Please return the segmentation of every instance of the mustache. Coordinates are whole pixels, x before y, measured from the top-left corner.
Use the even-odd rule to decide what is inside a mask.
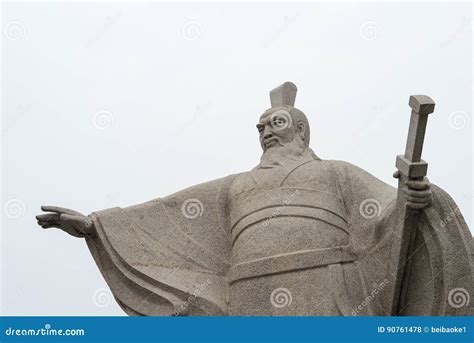
[[[268,145],[272,143],[276,143],[280,145],[280,146],[284,146],[284,145],[278,137],[270,137],[272,138],[264,139],[262,142],[262,143],[265,149]]]

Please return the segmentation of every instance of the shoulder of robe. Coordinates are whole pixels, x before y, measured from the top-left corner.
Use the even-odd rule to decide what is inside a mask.
[[[254,179],[251,175],[250,172],[244,172],[235,176],[231,182],[228,193],[231,196],[237,196],[238,194],[250,191],[256,187],[257,185]]]
[[[339,175],[345,175],[349,174],[351,170],[357,170],[357,167],[345,161],[327,160],[313,160],[297,167],[289,173],[284,183],[284,186],[290,186],[298,184],[303,184],[306,182],[325,183],[329,182]]]

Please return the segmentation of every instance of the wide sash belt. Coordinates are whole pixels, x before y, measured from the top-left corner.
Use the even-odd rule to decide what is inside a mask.
[[[232,241],[234,245],[241,233],[246,229],[257,224],[260,229],[264,230],[268,227],[271,227],[271,222],[274,218],[281,217],[293,217],[308,218],[325,223],[348,234],[349,234],[347,222],[340,216],[326,209],[302,204],[293,204],[289,205],[276,207],[274,206],[261,209],[246,216],[235,225],[232,229]]]
[[[271,219],[279,217],[293,217],[310,218],[325,223],[341,230],[347,233],[349,232],[345,212],[344,204],[340,198],[332,194],[311,189],[295,188],[277,188],[261,192],[250,192],[240,195],[232,201],[231,212],[231,224],[232,242],[234,244],[242,232],[253,225],[259,225],[263,230],[271,224]]]
[[[305,250],[296,252],[277,255],[240,263],[231,267],[230,272],[230,283],[234,282],[238,280],[266,275],[275,274],[285,272],[296,271],[302,269],[312,268],[325,266],[333,264],[351,262],[355,260],[356,256],[352,253],[349,245],[336,247],[310,250]]]
[[[311,189],[297,188],[287,188],[283,187],[265,191],[259,190],[255,190],[241,194],[232,200],[230,222],[232,230],[243,220],[251,214],[268,208],[272,208],[272,212],[280,210],[287,207],[297,207],[318,208],[339,217],[342,221],[347,222],[345,216],[346,211],[343,203],[341,199],[333,194]]]

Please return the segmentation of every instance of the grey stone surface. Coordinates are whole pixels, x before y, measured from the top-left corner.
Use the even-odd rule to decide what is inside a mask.
[[[434,102],[427,96],[412,96],[409,102],[412,112],[405,154],[397,157],[398,189],[391,187],[358,167],[342,161],[320,160],[309,146],[310,134],[309,123],[304,113],[295,108],[296,85],[287,82],[270,92],[272,107],[262,114],[257,125],[262,153],[260,163],[252,170],[194,186],[171,195],[127,208],[113,208],[84,215],[72,210],[49,206],[41,207],[46,213],[37,216],[38,224],[44,228],[57,227],[74,236],[84,237],[97,264],[120,306],[130,315],[451,315],[472,315],[473,273],[473,238],[456,204],[446,192],[426,179],[427,163],[420,159],[428,114],[434,111]]]

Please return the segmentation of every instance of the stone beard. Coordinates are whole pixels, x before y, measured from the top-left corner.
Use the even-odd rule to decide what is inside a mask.
[[[261,157],[260,164],[257,168],[270,168],[274,167],[283,166],[285,162],[294,161],[301,157],[304,154],[313,154],[312,150],[304,146],[304,144],[301,139],[297,136],[290,142],[288,143],[279,143],[279,146],[273,147],[263,152]]]
[[[309,124],[303,113],[293,107],[297,88],[289,82],[270,92],[272,107],[261,116],[257,126],[263,151],[259,165],[252,170],[194,186],[168,196],[126,208],[114,208],[90,214],[96,234],[85,237],[87,244],[100,270],[120,306],[130,315],[365,315],[473,315],[473,305],[452,306],[452,289],[461,289],[473,295],[472,236],[460,212],[450,221],[443,220],[458,207],[448,194],[432,184],[433,204],[424,210],[416,224],[417,234],[411,258],[411,268],[403,277],[410,282],[403,286],[403,306],[393,313],[394,298],[398,296],[396,289],[399,258],[396,247],[401,241],[396,230],[402,220],[396,206],[397,190],[350,163],[318,159],[309,146]]]
[[[265,150],[262,154],[259,166],[256,168],[269,168],[281,166],[291,161],[295,161],[300,158],[304,154],[310,155],[314,154],[310,148],[305,146],[301,138],[296,134],[293,139],[287,143],[278,142],[274,147],[271,147]]]

